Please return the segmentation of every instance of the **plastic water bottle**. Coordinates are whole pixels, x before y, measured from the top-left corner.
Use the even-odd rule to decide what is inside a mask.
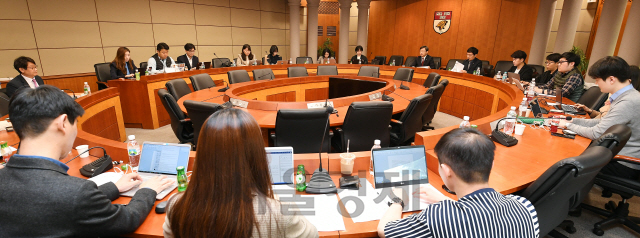
[[[369,171],[370,169],[370,173],[373,177],[374,173],[373,161],[373,157],[372,153],[373,149],[376,149],[381,148],[381,141],[377,139],[375,141],[374,139],[374,144],[371,150],[370,162],[370,166]]]
[[[204,62],[201,62],[200,69],[205,69],[205,65]]]
[[[137,172],[138,170],[140,155],[140,146],[136,140],[135,139],[135,135],[129,135],[128,138],[127,148],[128,152],[129,160],[129,164],[134,172]]]
[[[499,80],[501,77],[501,71],[498,71],[495,77],[496,80]]]
[[[135,77],[136,81],[139,81],[140,79],[140,73],[137,68],[136,70],[135,68]]]
[[[507,72],[504,72],[502,76],[502,80],[503,82],[507,82],[507,78],[508,76]]]
[[[534,78],[529,85],[527,92],[527,106],[535,97],[535,78]]]
[[[84,95],[89,95],[91,94],[91,90],[90,87],[87,82],[84,82]]]
[[[519,107],[519,113],[518,111],[520,117],[524,117],[526,113],[528,102],[528,98],[526,97],[524,97]]]
[[[145,76],[149,76],[150,75],[151,67],[150,67],[146,69]]]
[[[464,116],[463,119],[464,120],[460,123],[459,128],[471,128],[471,123],[470,125],[469,118],[470,120],[469,116]]]
[[[476,72],[475,70],[475,75],[481,75],[480,67],[477,67]]]
[[[309,62],[308,57],[305,61],[305,64],[309,64]]]
[[[504,127],[504,133],[509,134],[510,134],[514,133],[514,129],[515,129],[517,113],[516,112],[516,107],[514,106],[512,106],[510,111],[508,112],[506,121]]]
[[[391,64],[391,66],[395,66],[396,64],[395,63],[395,59],[394,59]]]
[[[288,64],[292,64],[292,58],[290,58],[288,62]]]

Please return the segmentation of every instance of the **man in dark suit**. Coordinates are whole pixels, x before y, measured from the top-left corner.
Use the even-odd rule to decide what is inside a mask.
[[[109,182],[100,186],[91,181],[67,175],[68,167],[59,160],[69,157],[77,132],[77,118],[84,114],[83,108],[69,96],[56,87],[44,85],[37,88],[20,90],[11,100],[9,109],[14,129],[21,141],[18,154],[12,156],[4,168],[0,170],[0,221],[0,237],[103,237],[118,236],[133,232],[138,228],[153,207],[157,193],[168,187],[174,181],[163,181],[163,177],[156,177],[141,183],[141,177],[135,173],[124,174],[116,183]],[[120,193],[131,189],[137,185],[141,187],[127,205],[111,203]]]
[[[199,60],[197,56],[194,55],[195,51],[195,47],[192,43],[188,43],[184,46],[186,54],[182,55],[177,58],[177,64],[184,63],[186,67],[190,70],[198,69],[199,64]]]
[[[482,61],[480,60],[476,57],[478,53],[478,49],[474,47],[470,47],[467,51],[467,60],[466,60],[461,63],[465,66],[464,67],[462,72],[465,73],[473,74],[475,71],[479,69],[480,74],[482,74]]]
[[[520,77],[520,81],[524,83],[526,82],[527,83],[531,82],[533,76],[533,72],[534,72],[533,68],[528,66],[525,62],[527,55],[524,51],[520,50],[516,51],[511,55],[514,66],[511,67],[507,72],[517,73]]]
[[[426,46],[421,46],[420,49],[420,56],[415,60],[413,64],[408,66],[416,67],[420,67],[427,66],[432,69],[435,69],[435,63],[432,57],[428,55],[429,48]]]
[[[37,66],[32,58],[23,56],[14,59],[14,67],[20,74],[14,78],[7,84],[6,93],[9,98],[17,91],[22,88],[36,88],[40,86],[45,85],[41,77],[37,76]]]

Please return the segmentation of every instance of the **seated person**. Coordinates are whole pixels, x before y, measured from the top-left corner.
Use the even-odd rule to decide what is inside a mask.
[[[429,48],[426,46],[421,46],[419,50],[420,50],[419,54],[421,55],[416,59],[412,65],[407,65],[407,67],[422,67],[427,66],[431,69],[435,69],[435,63],[432,57],[428,55]]]
[[[458,200],[453,200],[436,191],[432,188],[422,187],[417,192],[422,202],[431,203],[424,210],[402,219],[402,210],[404,205],[401,199],[393,198],[393,202],[380,220],[377,229],[379,237],[406,237],[410,234],[414,237],[538,237],[538,226],[537,213],[531,202],[525,198],[514,195],[502,195],[489,186],[488,181],[493,163],[496,146],[488,137],[476,129],[468,128],[464,129],[455,129],[445,134],[436,144],[435,149],[439,162],[438,171],[445,185],[457,194]],[[401,189],[395,189],[392,194],[399,197],[402,193]],[[477,217],[491,217],[491,223]],[[477,231],[482,231],[483,235],[477,235]]]
[[[164,73],[166,68],[169,68],[175,65],[175,61],[170,57],[168,55],[169,51],[169,47],[166,43],[162,42],[157,45],[157,53],[152,56],[148,61],[147,67],[151,69],[150,72],[151,74]]]
[[[245,44],[242,48],[242,53],[240,54],[238,54],[237,59],[236,65],[239,66],[249,66],[253,64],[255,59],[254,55],[252,53],[251,47],[249,44]]]
[[[464,66],[462,72],[472,74],[477,70],[479,71],[482,76],[482,61],[477,58],[476,56],[478,53],[478,49],[474,47],[470,47],[467,51],[467,60],[463,61],[462,63]]]
[[[536,79],[536,85],[544,85],[548,83],[555,75],[558,71],[557,72],[558,67],[558,63],[561,58],[561,55],[557,53],[552,53],[546,57],[546,60],[545,65],[546,71],[539,75]]]
[[[6,86],[6,93],[9,98],[21,88],[36,88],[39,86],[45,85],[41,77],[37,76],[38,73],[37,66],[32,58],[23,56],[14,59],[14,67],[20,74],[12,79]]]
[[[133,62],[130,57],[130,50],[125,47],[119,47],[117,51],[116,56],[110,65],[110,71],[111,79],[134,78],[135,76],[135,72],[137,68]]]
[[[177,58],[177,64],[184,63],[187,68],[187,70],[193,70],[197,69],[200,64],[199,59],[198,57],[194,55],[196,49],[194,45],[192,43],[188,43],[184,46],[186,54],[182,55]]]
[[[589,118],[600,118],[604,116],[609,111],[611,102],[610,100],[607,100],[603,106],[599,109],[597,110],[593,110],[581,104],[575,104],[575,106],[584,111],[591,117]],[[629,81],[631,85],[634,85],[634,87],[637,91],[638,86],[636,86],[640,84],[640,68],[637,67],[639,66],[632,66],[634,65],[630,66],[630,77]],[[609,94],[609,97],[611,97],[611,94]]]
[[[356,55],[354,55],[351,59],[351,64],[366,64],[368,63],[367,58],[366,56],[362,55],[363,51],[363,47],[361,45],[357,45],[355,49]]]
[[[166,217],[163,225],[164,237],[319,237],[318,231],[315,226],[293,209],[285,207],[275,198],[267,158],[258,123],[250,114],[239,109],[226,109],[215,112],[203,125],[199,142],[210,146],[198,146],[189,188],[185,192],[176,194],[169,198]],[[236,145],[228,148],[227,143],[232,143]]]
[[[12,156],[4,169],[0,169],[0,200],[3,204],[0,208],[0,225],[0,237],[45,237],[54,235],[60,237],[106,237],[119,236],[133,232],[140,226],[153,207],[157,194],[171,185],[174,181],[163,181],[164,176],[160,176],[141,182],[141,177],[135,173],[124,174],[115,184],[111,182],[98,186],[92,181],[67,174],[69,167],[60,161],[71,157],[70,153],[78,131],[78,118],[84,114],[83,108],[68,95],[56,87],[44,85],[34,89],[20,90],[10,101],[9,109],[14,129],[20,140],[20,148],[17,154]],[[137,185],[141,187],[127,205],[110,203],[119,197],[120,193],[129,190]]]
[[[556,88],[561,88],[562,92],[562,96],[567,98],[574,102],[577,102],[584,92],[584,80],[581,72],[576,68],[581,64],[580,56],[577,55],[571,52],[566,52],[561,55],[561,58],[558,62],[558,73],[546,84],[537,84],[535,90],[537,93],[541,93],[549,95],[555,95]]]
[[[595,82],[602,92],[611,94],[610,101],[611,103],[609,111],[602,118],[596,119],[580,119],[576,118],[569,121],[561,120],[559,127],[566,128],[575,132],[579,135],[593,140],[597,139],[609,128],[614,125],[621,124],[629,126],[632,132],[631,137],[625,146],[619,153],[621,155],[640,158],[640,119],[640,109],[640,93],[633,86],[630,81],[629,66],[625,60],[616,56],[608,56],[599,60],[590,67],[588,72],[589,76],[595,79]],[[635,180],[640,176],[640,166],[622,162],[611,162],[601,170],[602,173],[611,174],[615,174],[628,179]]]
[[[269,55],[265,56],[265,61],[266,59],[265,65],[272,65],[277,64],[278,61],[282,61],[282,57],[279,55],[278,54],[278,48],[276,45],[272,45],[269,52]]]
[[[317,63],[320,64],[326,64],[330,63],[330,59],[334,59],[335,61],[335,58],[331,56],[331,51],[327,48],[325,48],[322,53],[322,55],[318,58]]]
[[[531,82],[534,70],[525,63],[525,62],[527,55],[524,51],[519,50],[514,52],[511,56],[512,57],[513,65],[507,72],[511,72],[514,73],[519,74],[521,83],[522,82],[527,82],[525,83]]]

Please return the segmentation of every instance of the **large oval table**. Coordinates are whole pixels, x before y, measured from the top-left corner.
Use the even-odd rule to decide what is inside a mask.
[[[212,69],[161,75],[145,76],[139,81],[129,81],[115,80],[109,81],[110,88],[78,99],[78,103],[85,109],[86,114],[78,120],[79,131],[74,145],[87,144],[91,147],[100,146],[105,148],[114,160],[128,161],[124,130],[126,118],[145,117],[138,115],[127,115],[128,109],[133,104],[139,108],[139,114],[144,114],[145,109],[140,107],[163,109],[153,102],[132,102],[131,93],[136,93],[150,101],[158,98],[154,95],[169,79],[182,78],[188,82],[188,76],[200,73],[209,73],[220,86],[208,90],[210,95],[215,95],[218,89],[222,87],[228,70],[243,69],[272,68],[277,79],[266,84],[294,81],[303,79],[286,79],[286,65]],[[490,123],[506,115],[509,106],[517,106],[524,95],[515,86],[496,81],[490,78],[437,70],[415,69],[413,83],[409,84],[411,90],[396,90],[400,95],[405,94],[409,98],[422,94],[427,89],[421,86],[429,73],[437,72],[450,82],[441,99],[438,110],[459,117],[466,115],[472,116],[471,123],[477,125],[479,130],[487,134],[491,133]],[[497,146],[494,164],[489,180],[489,184],[504,195],[525,188],[555,162],[568,157],[579,155],[590,142],[587,138],[578,137],[574,140],[550,136],[549,132],[539,129],[527,128],[523,136],[516,136],[520,142],[512,147]],[[446,192],[440,187],[444,184],[437,173],[438,164],[436,155],[433,151],[435,144],[443,134],[457,127],[454,126],[416,133],[414,144],[425,145],[427,156],[429,181],[436,188],[451,198],[456,197]],[[346,230],[331,232],[320,232],[321,237],[369,237],[376,236],[377,221],[354,223],[350,216],[344,215],[343,220]],[[165,215],[151,212],[142,225],[130,237],[162,237],[162,227]],[[355,152],[357,157],[354,167],[354,175],[358,173],[371,181],[368,171],[370,152]],[[323,167],[328,168],[335,183],[338,184],[339,175],[339,154],[325,154],[323,156]],[[69,163],[69,175],[85,178],[79,174],[79,168],[101,156],[101,151],[91,151],[89,158],[79,158]],[[313,171],[318,168],[318,154],[295,154],[294,164],[304,164],[307,171]],[[265,128],[274,126],[275,116],[265,116],[260,118],[257,110],[267,114],[273,114],[277,110],[248,109]],[[339,74],[343,77],[357,78],[358,65],[338,65]],[[17,146],[19,139],[14,132],[0,131],[0,140],[8,141],[10,145]],[[398,67],[381,66],[381,79],[396,84],[391,78]],[[331,117],[332,126],[340,124],[351,97],[342,104],[336,101],[341,117]],[[407,101],[391,94],[395,98],[393,111],[400,112],[406,105]],[[314,77],[316,65],[304,65],[310,70],[309,80],[324,81],[323,77]],[[186,96],[181,102],[188,99],[203,99],[205,92],[199,92]],[[114,203],[124,204],[129,203],[130,197],[119,197]],[[288,105],[288,102],[261,101],[255,103],[266,103]],[[234,84],[228,93],[231,97],[237,96]],[[189,165],[193,165],[196,153],[191,151]],[[67,159],[78,153],[74,150]],[[307,102],[292,102],[294,105]],[[263,83],[259,81],[244,84]]]

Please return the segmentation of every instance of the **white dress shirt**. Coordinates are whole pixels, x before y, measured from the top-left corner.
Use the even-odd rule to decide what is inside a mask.
[[[30,87],[31,88],[33,89],[41,85],[37,85],[37,81],[35,84],[34,81],[35,81],[34,78],[30,78],[24,75],[22,75],[22,76],[27,82]]]
[[[163,70],[167,68],[166,64],[166,60],[170,60],[171,64],[170,64],[171,66],[175,65],[175,62],[169,55],[166,59],[162,60],[162,59],[160,60],[164,66],[162,70],[156,70],[156,62],[154,58],[152,57],[150,57],[150,59],[148,61],[147,67],[151,67],[151,69],[150,73],[153,74],[164,73],[165,71]],[[145,70],[146,72],[146,69]]]

